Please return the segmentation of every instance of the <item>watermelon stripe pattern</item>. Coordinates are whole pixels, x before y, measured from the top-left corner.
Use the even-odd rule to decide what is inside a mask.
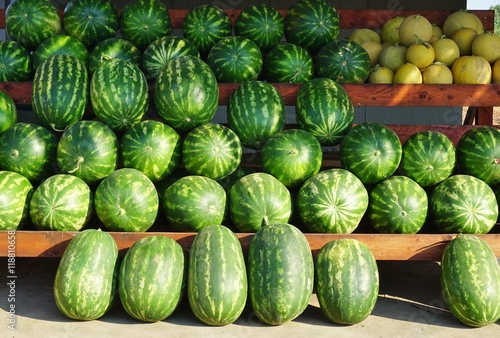
[[[15,172],[9,171],[0,171],[0,230],[16,230],[24,225],[29,217],[29,204],[34,188],[30,181],[25,177]]]
[[[314,78],[315,75],[313,58],[307,50],[300,46],[295,44],[285,42],[277,45],[268,52],[264,58],[263,73],[267,81],[275,83],[304,83]]]
[[[20,81],[27,81],[32,79],[33,71],[33,64],[31,54],[22,45],[14,41],[0,41],[0,81],[4,82],[13,81],[13,82]]]

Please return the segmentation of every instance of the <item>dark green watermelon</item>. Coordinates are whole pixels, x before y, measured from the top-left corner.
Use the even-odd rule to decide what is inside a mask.
[[[142,58],[141,53],[137,47],[131,42],[121,37],[112,37],[104,40],[98,43],[90,52],[88,65],[90,74],[93,74],[96,68],[104,61],[111,58],[118,58],[132,63],[138,67],[141,67],[141,62]]]
[[[63,54],[72,56],[80,60],[86,67],[88,63],[89,54],[85,45],[78,39],[68,35],[59,34],[44,40],[36,49],[32,54],[33,66],[35,70],[45,60],[55,55]]]
[[[304,48],[295,44],[284,42],[286,43],[281,43],[272,48],[265,56],[263,66],[263,75],[267,82],[284,83],[304,83],[310,80],[314,77],[314,62],[310,53]]]
[[[0,90],[0,134],[8,129],[17,122],[18,116],[17,108],[14,102],[10,96],[6,93]]]
[[[4,41],[0,41],[0,81],[5,82],[27,81],[32,79],[33,73],[33,66],[32,57],[28,50],[16,41]]]

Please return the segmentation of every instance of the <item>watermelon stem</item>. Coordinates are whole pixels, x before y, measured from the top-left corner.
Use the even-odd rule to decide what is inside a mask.
[[[77,160],[77,165],[75,169],[71,170],[68,171],[69,174],[73,174],[75,172],[80,169],[81,165],[80,164],[84,162],[84,158],[81,156],[79,156]]]

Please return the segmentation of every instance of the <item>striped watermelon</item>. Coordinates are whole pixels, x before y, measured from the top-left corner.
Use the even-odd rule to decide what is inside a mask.
[[[33,81],[32,98],[32,102],[33,110],[38,121],[43,125],[54,130],[59,131],[63,130],[68,126],[82,119],[86,109],[88,100],[88,91],[89,81],[86,65],[76,58],[72,56],[62,54],[53,56],[41,63],[36,70]]]
[[[98,43],[109,38],[113,38],[117,35],[119,26],[119,17],[117,8],[111,0],[71,0],[65,5],[63,19],[64,29],[67,34],[78,39],[90,50],[94,48]]]
[[[321,146],[319,142],[314,135],[304,130],[298,129],[287,129],[270,136],[266,141],[262,150],[262,170],[272,175],[282,182],[288,188],[300,186],[310,177],[318,173],[322,164],[323,154]]]
[[[58,34],[45,40],[41,43],[39,45],[32,54],[33,66],[36,70],[41,63],[52,56],[62,54],[69,55],[74,57],[81,61],[86,66],[88,63],[89,54],[85,45],[79,40],[70,36],[62,34]]]
[[[33,75],[33,64],[31,55],[28,50],[18,43],[14,41],[4,41],[0,41],[0,82],[18,82],[31,80]]]
[[[306,309],[313,291],[314,281],[314,265],[311,250],[308,242],[304,235],[299,229],[292,225],[284,223],[274,223],[262,228],[256,232],[250,244],[248,255],[248,275],[249,297],[253,311],[260,320],[269,325],[280,325],[297,317]]]
[[[177,307],[183,296],[183,291],[185,260],[183,249],[175,240],[166,236],[155,235],[142,238],[136,241],[125,254],[119,268],[118,283],[118,290],[121,303],[128,314],[139,321],[148,322],[155,322],[163,320],[170,316]]]
[[[264,52],[269,50],[280,42],[284,33],[284,20],[282,16],[275,7],[269,4],[256,4],[248,7],[241,11],[235,21],[234,30],[235,35],[244,37],[251,40]]]
[[[30,202],[30,217],[33,224],[38,230],[55,231],[79,231],[83,229],[90,219],[93,209],[93,199],[91,191],[88,185],[82,180],[74,175],[64,174],[57,174],[47,178],[38,186],[34,192]]]
[[[456,159],[456,151],[455,146],[451,140],[445,135],[439,132],[431,130],[414,133],[406,140],[402,146],[402,156],[399,168],[400,173],[411,178],[423,187],[432,187],[439,183],[451,175],[455,169]]]
[[[494,192],[485,182],[473,176],[461,174],[451,176],[441,182],[432,192],[429,198],[429,211],[432,222],[441,233],[461,233],[478,234],[487,233],[495,226],[499,213],[498,206]]]
[[[8,129],[14,125],[17,121],[17,108],[14,102],[10,96],[4,92],[0,90],[0,134]]]
[[[164,36],[154,41],[146,48],[142,54],[142,68],[148,80],[155,80],[158,75],[167,62],[175,58],[183,56],[190,56],[199,58],[200,54],[195,45],[190,41],[184,38],[176,36]]]
[[[118,270],[118,249],[115,241],[109,233],[93,229],[88,229],[77,234],[69,243],[62,256],[57,269],[54,282],[54,296],[57,307],[67,317],[77,320],[93,320],[101,317],[109,310],[115,298],[116,284],[116,278]]]
[[[5,27],[8,35],[11,40],[18,42],[27,49],[31,51],[35,50],[42,41],[61,32],[61,19],[58,10],[50,0],[16,0],[10,2],[5,12]]]
[[[207,56],[206,61],[213,71],[216,77],[218,82],[225,83],[231,83],[242,82],[250,80],[256,80],[262,71],[263,63],[263,57],[261,52],[257,45],[252,40],[238,36],[229,36],[221,39],[212,47]]]
[[[274,86],[266,82],[254,80],[244,82],[237,87],[230,96],[227,108],[227,118],[229,127],[238,135],[242,144],[247,147],[255,149],[261,149],[268,137],[284,129],[286,118],[285,106],[281,95]]]
[[[130,62],[140,68],[142,58],[141,53],[138,48],[129,41],[120,37],[112,37],[104,40],[98,43],[90,52],[88,66],[90,74],[93,74],[97,67],[103,62],[110,58],[118,58]]]
[[[10,171],[0,171],[0,199],[2,202],[0,205],[0,230],[14,230],[21,229],[29,219],[29,205],[34,188],[30,181],[25,177],[18,173]]]
[[[298,0],[290,7],[285,17],[285,29],[284,34],[287,41],[301,46],[308,50],[312,55],[316,55],[323,46],[338,38],[340,31],[340,19],[337,10],[325,0]]]
[[[57,139],[55,135],[50,131],[42,126],[32,123],[18,122],[4,132],[0,134],[0,168],[3,170],[13,171],[19,173],[24,176],[33,183],[44,179],[50,176],[54,173],[53,165],[56,161]]]
[[[495,127],[489,126],[480,126],[466,131],[461,137],[457,145],[456,152],[458,164],[464,173],[470,175],[477,177],[484,181],[491,186],[500,182],[500,130]]]
[[[121,139],[120,149],[121,159],[124,167],[134,168],[142,172],[154,183],[158,182],[172,173],[178,166],[181,161],[182,147],[182,141],[179,135],[174,129],[159,121],[153,120],[144,120],[130,128],[125,132]]]
[[[395,132],[387,126],[374,122],[367,122],[356,125],[343,138],[340,148],[340,154],[341,164],[343,168],[348,170],[354,174],[365,184],[375,184],[381,181],[395,173],[400,163],[402,155],[402,146],[399,138]]]
[[[334,168],[321,171],[317,174],[311,177],[300,187],[296,200],[297,213],[301,221],[307,228],[313,232],[322,233],[338,233],[340,234],[351,233],[357,228],[368,207],[369,198],[367,190],[360,180],[354,174],[344,169]]]
[[[372,313],[377,300],[379,288],[379,274],[376,260],[369,248],[364,243],[352,238],[345,238],[327,242],[318,253],[315,268],[315,289],[322,312],[330,321],[337,324],[350,325],[362,322]]]
[[[321,144],[325,146],[333,145],[337,145],[351,128],[354,120],[354,107],[347,93],[341,85],[331,79],[323,78],[315,78],[303,84],[300,88],[297,94],[296,111],[295,109],[297,122],[300,128],[310,132],[317,137]]]
[[[412,234],[419,232],[424,225],[427,217],[428,205],[428,199],[427,192],[416,182],[410,178],[405,176],[392,176],[375,185],[369,194],[369,205],[368,209],[369,221],[376,230],[381,233],[389,233]]]
[[[115,131],[119,132],[123,131],[140,122],[147,110],[149,104],[148,83],[142,71],[135,65],[129,62],[116,58],[112,58],[100,64],[93,74],[90,84],[90,101],[94,112],[97,117]]]
[[[480,327],[495,323],[500,319],[500,266],[492,250],[485,241],[473,235],[460,235],[448,243],[442,255],[441,264],[441,287],[444,300],[454,316],[466,325],[473,327]]]
[[[229,213],[231,220],[237,229],[242,232],[255,232],[265,226],[276,223],[285,223],[289,221],[292,213],[292,204],[290,192],[280,181],[273,176],[269,174],[261,172],[257,172],[245,176],[234,183],[230,190],[229,197]]]
[[[174,59],[167,63],[158,75],[154,92],[154,103],[159,115],[172,127],[178,131],[183,132],[187,132],[199,125],[210,121],[214,116],[217,109],[219,97],[219,90],[216,78],[211,69],[205,62],[198,58],[187,56],[182,56]]]
[[[187,134],[183,141],[182,152],[183,163],[186,169],[190,174],[206,176],[215,180],[221,179],[231,174],[239,166],[242,156],[242,148],[240,140],[233,130],[227,127],[217,123],[205,123],[195,128]]]
[[[73,124],[66,129],[61,136],[58,143],[56,156],[58,167],[61,172],[74,175],[81,179],[89,185],[96,183],[115,171],[118,165],[119,149],[118,137],[108,126],[101,122],[90,120],[82,120]]]
[[[315,59],[315,68],[317,77],[330,78],[339,83],[364,83],[368,78],[371,68],[371,62],[368,52],[358,43],[352,40],[346,39],[336,39],[322,47]]]
[[[148,47],[150,43],[163,36],[169,35],[171,31],[171,20],[169,12],[165,4],[157,0],[132,0],[123,7],[119,17],[119,29],[122,36],[131,42],[142,52]]]
[[[163,210],[166,216],[167,224],[177,231],[192,231],[196,232],[209,225],[214,224],[220,224],[224,221],[226,209],[226,194],[221,185],[214,180],[205,176],[193,175],[188,175],[178,179],[165,190],[162,198],[163,204]]]
[[[246,263],[241,244],[235,234],[228,228],[221,225],[214,224],[205,227],[197,233],[190,248],[188,273],[187,292],[190,307],[197,318],[202,322],[211,326],[221,326],[233,323],[242,313],[246,304],[248,283],[247,278]]]
[[[205,59],[212,47],[221,39],[232,35],[232,26],[228,15],[221,8],[211,5],[203,4],[190,9],[184,18],[182,30],[183,37],[192,42],[198,49],[202,58]]]
[[[263,66],[263,76],[268,82],[281,83],[304,83],[314,78],[314,62],[310,53],[304,48],[295,44],[285,42],[277,45],[270,50],[265,56]]]
[[[95,212],[100,220],[106,228],[113,231],[145,232],[154,224],[158,212],[159,202],[158,194],[154,185],[149,178],[141,172],[135,169],[129,168],[120,168],[115,171],[103,179],[99,184],[95,192],[94,201]]]

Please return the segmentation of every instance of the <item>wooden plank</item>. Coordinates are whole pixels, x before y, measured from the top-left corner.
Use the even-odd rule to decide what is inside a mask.
[[[323,245],[332,240],[343,238],[353,238],[361,241],[369,247],[377,260],[440,260],[444,248],[448,242],[457,236],[456,234],[419,234],[415,235],[373,234],[315,234],[307,233],[305,235],[310,245],[312,253],[316,255]],[[78,232],[32,231],[17,231],[10,234],[6,231],[0,231],[0,243],[8,243],[9,239],[15,238],[15,244],[10,247],[13,254],[17,257],[60,257],[70,241]],[[109,232],[114,238],[122,255],[137,240],[146,236],[159,235],[171,237],[179,243],[188,252],[196,233],[155,232],[137,233],[131,233]],[[500,257],[500,234],[477,235],[488,243],[497,257]],[[253,233],[236,233],[244,250],[247,251],[253,237]],[[9,257],[9,245],[0,245],[0,257]]]

